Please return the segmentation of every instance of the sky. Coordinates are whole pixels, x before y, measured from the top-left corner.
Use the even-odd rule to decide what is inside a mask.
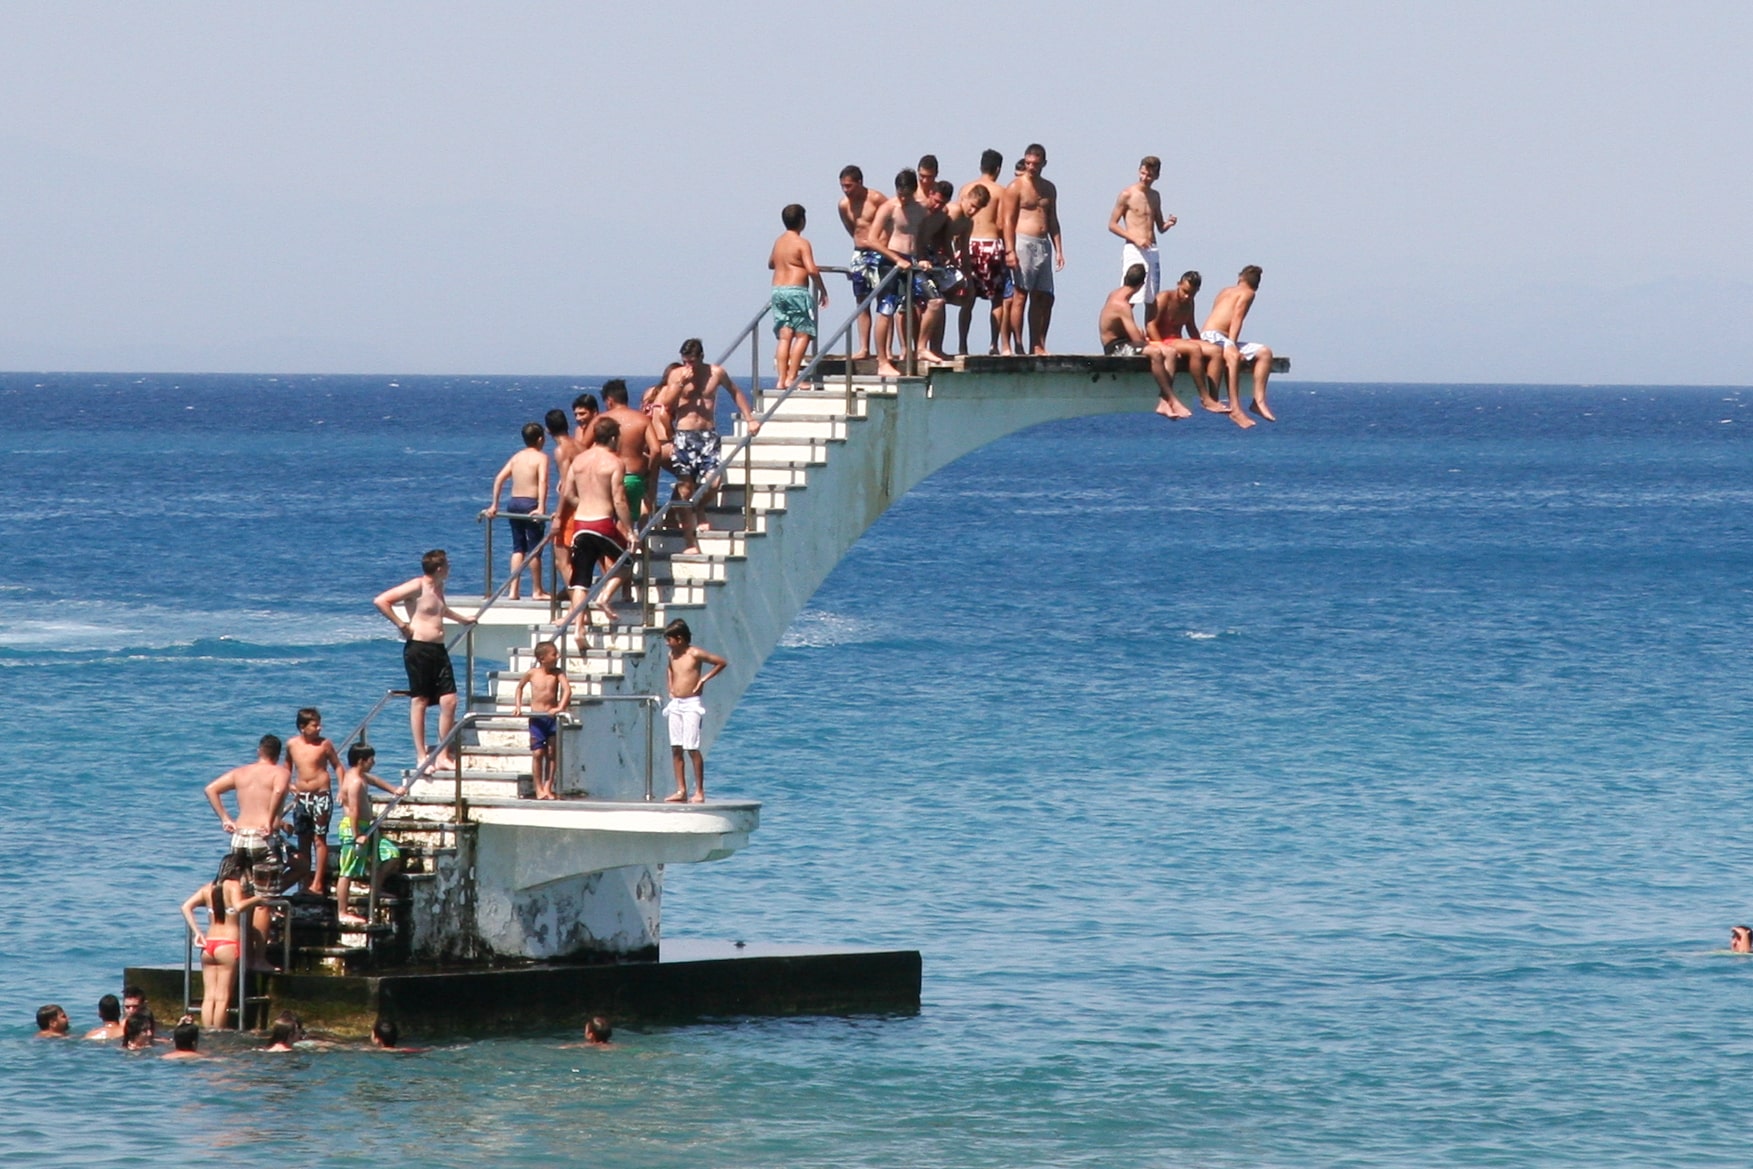
[[[857,162],[880,189],[929,150],[959,186],[989,146],[1011,163],[1029,142],[1044,143],[1059,191],[1066,255],[1051,343],[1062,352],[1095,350],[1095,315],[1121,272],[1107,213],[1146,153],[1164,158],[1164,274],[1201,270],[1208,297],[1250,262],[1266,273],[1245,333],[1291,358],[1294,378],[1318,381],[1753,384],[1753,198],[1753,4],[1305,2],[1143,5],[943,2],[909,8],[764,3],[210,3],[5,0],[0,23],[0,370],[558,375],[656,371],[694,334],[714,353],[760,308],[781,206],[803,203],[821,263],[845,264],[850,247],[835,215],[840,167]],[[852,305],[843,279],[831,276],[831,324]]]

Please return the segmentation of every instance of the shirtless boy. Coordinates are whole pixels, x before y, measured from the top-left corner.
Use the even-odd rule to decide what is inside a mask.
[[[1250,265],[1240,271],[1237,284],[1218,292],[1200,336],[1201,340],[1221,348],[1221,362],[1216,375],[1221,379],[1227,374],[1231,419],[1244,427],[1253,425],[1242,413],[1240,402],[1239,371],[1242,359],[1253,362],[1253,391],[1249,410],[1268,421],[1277,421],[1267,405],[1266,392],[1273,356],[1271,349],[1261,343],[1242,343],[1241,337],[1242,326],[1256,296],[1262,272],[1260,266]]]
[[[549,459],[543,451],[544,433],[542,425],[532,422],[521,428],[525,448],[512,456],[494,479],[490,503],[483,514],[490,524],[498,513],[500,494],[509,481],[511,492],[505,511],[515,516],[541,513],[547,499]],[[512,550],[509,562],[510,583],[506,596],[514,600],[520,597],[521,572],[527,560],[530,566],[532,597],[544,600],[548,594],[541,588],[541,550],[545,534],[542,520],[511,519]]]
[[[972,212],[957,198],[953,184],[939,179],[926,200],[927,219],[920,243],[920,258],[927,265],[924,280],[929,319],[923,332],[931,360],[948,361],[943,357],[948,305],[966,306],[973,298],[964,278],[963,269],[972,223]],[[984,198],[984,190],[976,187],[971,199]],[[929,312],[932,301],[942,302],[937,312]]]
[[[119,1039],[122,1033],[121,1004],[115,995],[106,993],[99,999],[97,1007],[101,1022],[100,1026],[86,1033],[84,1038],[88,1040],[112,1040]]]
[[[1147,339],[1165,348],[1165,355],[1173,354],[1173,361],[1184,365],[1196,386],[1202,407],[1211,412],[1228,413],[1228,406],[1219,401],[1209,380],[1209,363],[1221,359],[1221,348],[1200,340],[1195,322],[1195,297],[1202,284],[1202,277],[1197,271],[1189,270],[1183,274],[1175,286],[1161,291],[1155,299],[1155,312],[1145,326]]]
[[[625,467],[619,452],[620,428],[614,417],[598,417],[592,430],[593,444],[578,455],[568,469],[560,511],[571,516],[568,529],[572,569],[568,586],[577,609],[574,623],[580,651],[584,650],[588,610],[582,603],[588,595],[599,561],[606,570],[627,550],[632,534],[631,514],[625,482]],[[613,587],[605,587],[598,596],[597,607],[611,624],[618,618],[612,603]]]
[[[853,251],[850,263],[853,296],[856,303],[862,304],[874,287],[874,279],[881,257],[870,242],[869,229],[877,212],[887,201],[887,196],[864,185],[862,169],[855,165],[847,165],[839,175],[843,197],[837,205],[841,221],[852,241]],[[858,325],[859,348],[852,359],[859,360],[870,357],[871,313],[867,307],[859,314]]]
[[[369,773],[375,758],[375,750],[366,744],[359,743],[349,747],[348,764],[341,778],[339,792],[342,815],[339,828],[341,851],[336,892],[338,922],[349,925],[366,925],[367,919],[353,913],[351,903],[352,881],[370,876],[370,857],[357,837],[373,823],[372,804],[368,790],[371,786],[397,798],[406,793],[406,786],[393,786]],[[376,894],[383,880],[399,869],[400,852],[396,844],[380,836],[377,841],[378,868],[372,892]]]
[[[782,209],[782,223],[785,230],[776,240],[770,253],[769,266],[773,273],[771,300],[776,340],[775,363],[778,378],[777,389],[784,391],[796,381],[811,341],[816,335],[814,308],[826,308],[828,297],[811,246],[802,234],[806,221],[806,210],[795,202]]]
[[[1144,264],[1136,263],[1127,270],[1122,286],[1109,294],[1101,311],[1098,324],[1104,354],[1108,356],[1127,356],[1142,355],[1149,358],[1152,375],[1159,387],[1159,401],[1155,411],[1173,420],[1191,417],[1191,412],[1173,395],[1172,366],[1166,368],[1165,351],[1161,346],[1147,342],[1133,315],[1133,296],[1147,281],[1147,271]]]
[[[555,789],[555,756],[551,745],[558,733],[558,715],[568,708],[571,698],[571,688],[566,673],[557,667],[558,651],[554,642],[543,642],[534,649],[536,664],[521,677],[514,693],[514,717],[523,717],[525,691],[529,692],[529,742],[532,759],[532,776],[536,799],[553,800],[558,798]]]
[[[445,550],[433,549],[422,555],[422,574],[378,595],[373,602],[378,611],[395,625],[405,641],[403,656],[410,694],[410,724],[417,765],[423,765],[427,760],[426,713],[435,702],[439,709],[438,742],[445,744],[454,725],[457,700],[455,679],[444,638],[443,620],[448,619],[465,626],[474,622],[448,606],[444,591],[450,568]],[[453,767],[455,760],[446,746],[433,761],[433,769]],[[398,604],[405,610],[405,618],[394,610]]]
[[[1121,267],[1123,273],[1135,263],[1145,264],[1147,271],[1146,281],[1134,303],[1145,306],[1145,323],[1148,328],[1155,312],[1155,302],[1160,289],[1160,264],[1156,233],[1168,231],[1178,221],[1175,215],[1162,215],[1160,193],[1153,188],[1160,175],[1162,162],[1155,156],[1145,156],[1139,166],[1138,181],[1119,193],[1108,224],[1109,231],[1124,240]]]
[[[665,802],[689,802],[684,753],[692,758],[696,776],[696,788],[691,802],[705,802],[703,757],[700,747],[704,707],[701,695],[706,684],[727,666],[727,659],[691,645],[691,630],[684,620],[678,619],[670,622],[663,631],[669,652],[668,683],[670,702],[665,706],[677,789]],[[702,662],[713,667],[702,675]]]
[[[553,472],[549,475],[558,495],[564,486],[563,479],[564,471],[582,447],[572,432],[567,412],[552,408],[545,415],[545,424],[553,446]],[[558,580],[565,581],[570,571],[569,555],[563,541],[556,540],[553,554]],[[595,398],[582,394],[577,401],[589,401],[590,407],[580,427],[587,427],[596,415]],[[557,516],[549,531],[558,532],[562,526],[561,518]],[[574,413],[579,412],[575,402]]]
[[[928,213],[927,208],[917,199],[918,183],[916,172],[905,168],[896,175],[896,195],[879,210],[869,230],[869,241],[883,259],[878,275],[878,282],[894,267],[902,268],[903,275],[892,283],[878,302],[875,335],[878,376],[897,377],[901,374],[891,354],[894,316],[906,298],[904,281],[914,280],[914,300],[927,299],[926,314],[943,312],[943,300],[927,298],[923,283],[914,279],[915,258],[919,255],[920,239]],[[910,338],[906,335],[908,321],[904,321],[900,346],[902,360],[915,351],[917,336]],[[942,359],[928,350],[924,355],[933,361]],[[924,335],[924,327],[917,334]]]
[[[971,218],[964,268],[972,296],[961,309],[959,320],[959,352],[966,354],[974,299],[984,299],[991,304],[991,337],[988,353],[995,354],[1009,351],[1003,325],[1008,276],[1000,217],[1004,188],[997,179],[1003,160],[999,151],[988,149],[981,154],[979,178],[967,184],[960,192],[960,201]],[[985,192],[986,202],[977,206],[970,201],[975,189]]]
[[[1033,143],[1025,150],[1022,161],[1023,171],[1006,190],[1001,215],[1005,246],[1016,287],[1019,306],[1027,318],[1030,354],[1046,355],[1046,342],[1054,301],[1054,272],[1063,269],[1065,263],[1055,185],[1040,175],[1047,161],[1044,147]]]
[[[694,501],[702,482],[719,467],[721,444],[716,430],[715,413],[718,390],[728,390],[744,417],[750,435],[758,433],[761,425],[754,415],[752,405],[722,366],[705,363],[703,346],[699,338],[690,338],[680,347],[681,364],[675,369],[659,400],[669,419],[673,438],[672,470],[676,477],[675,498],[685,504]],[[697,540],[698,518],[693,507],[677,507],[687,555],[701,552]]]
[[[205,793],[225,831],[232,834],[231,850],[248,854],[246,864],[253,865],[268,856],[268,839],[278,826],[291,781],[291,771],[280,763],[282,744],[278,737],[270,734],[260,738],[256,761],[227,771],[206,786]],[[232,792],[237,808],[236,817],[228,813],[221,799],[225,792]]]
[[[613,419],[620,427],[617,451],[623,462],[623,481],[630,509],[630,525],[635,531],[643,515],[648,513],[655,500],[661,447],[659,433],[650,414],[630,408],[628,387],[623,379],[613,379],[603,385],[604,416]]]
[[[339,756],[332,742],[323,737],[320,712],[315,708],[302,708],[296,715],[298,734],[286,744],[287,760],[292,773],[291,788],[294,798],[292,819],[297,851],[294,866],[309,893],[322,895],[327,872],[328,852],[327,836],[333,807],[332,776],[342,771]]]

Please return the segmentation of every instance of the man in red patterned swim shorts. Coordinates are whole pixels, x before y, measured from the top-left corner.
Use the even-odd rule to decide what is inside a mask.
[[[959,195],[964,207],[972,208],[970,193],[976,187],[986,190],[987,202],[983,208],[972,210],[965,272],[974,298],[991,302],[991,337],[988,354],[1000,354],[1003,325],[1006,298],[1009,294],[1009,274],[999,218],[1000,203],[1004,188],[997,179],[1004,160],[997,150],[987,149],[981,155],[981,177],[965,185]],[[959,352],[966,355],[973,304],[972,299],[959,310]],[[1010,352],[1007,342],[1002,352]]]

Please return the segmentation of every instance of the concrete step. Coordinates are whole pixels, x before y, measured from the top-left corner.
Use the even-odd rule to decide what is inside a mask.
[[[754,486],[751,503],[756,515],[771,512],[788,510],[787,485],[762,485],[758,483]],[[705,510],[708,514],[719,513],[732,513],[742,516],[746,490],[741,484],[727,484],[718,492],[716,501],[711,501]]]
[[[697,532],[698,544],[705,554],[740,557],[746,555],[751,535],[742,531],[739,522],[733,530],[711,529],[703,524]],[[672,534],[666,531],[653,537],[651,544],[653,555],[653,580],[664,579],[657,570],[658,564],[682,552],[684,545],[680,532]],[[754,538],[759,539],[761,534],[756,533]]]
[[[801,487],[807,485],[807,466],[786,464],[768,465],[759,461],[745,469],[739,460],[724,467],[726,483],[732,486],[740,486],[746,483],[753,484],[756,488]]]
[[[755,463],[788,461],[786,462],[819,464],[827,462],[833,448],[844,445],[844,439],[829,439],[812,436],[770,436],[764,428],[750,448],[750,459]],[[739,455],[733,462],[740,462],[743,457]]]
[[[532,798],[534,794],[533,780],[530,774],[527,753],[523,771],[499,773],[477,770],[465,770],[462,786],[462,793],[465,799],[502,798]],[[417,781],[410,789],[409,800],[442,801],[454,802],[456,782],[451,775]]]
[[[852,421],[844,414],[807,414],[787,411],[780,413],[763,425],[757,437],[757,445],[780,440],[801,440],[843,442],[848,438]],[[737,434],[742,434],[742,424],[739,419]]]

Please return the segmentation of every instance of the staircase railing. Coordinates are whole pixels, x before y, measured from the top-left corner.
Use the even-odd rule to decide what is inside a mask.
[[[847,339],[847,387],[850,395],[851,332],[861,315],[875,304],[898,278],[905,276],[904,310],[910,337],[914,315],[912,270],[898,267],[889,270],[827,339],[818,337],[818,352],[800,371],[792,385],[781,391],[720,460],[719,466],[702,479],[690,501],[678,501],[672,496],[639,526],[627,548],[593,586],[555,621],[562,664],[568,652],[563,632],[585,610],[602,599],[609,590],[619,587],[621,573],[637,562],[645,569],[639,574],[642,593],[640,608],[649,622],[651,581],[648,543],[652,534],[662,527],[672,511],[700,506],[724,484],[726,470],[740,456],[744,471],[744,532],[753,531],[751,447],[757,431],[774,417],[789,398],[805,383],[811,382],[835,341]],[[750,340],[752,357],[756,350],[755,333],[771,306],[766,304],[736,336],[715,364],[721,366],[741,347],[745,339]],[[552,539],[564,539],[564,533],[555,532]],[[752,390],[759,392],[758,377]],[[903,349],[909,348],[903,337]]]

